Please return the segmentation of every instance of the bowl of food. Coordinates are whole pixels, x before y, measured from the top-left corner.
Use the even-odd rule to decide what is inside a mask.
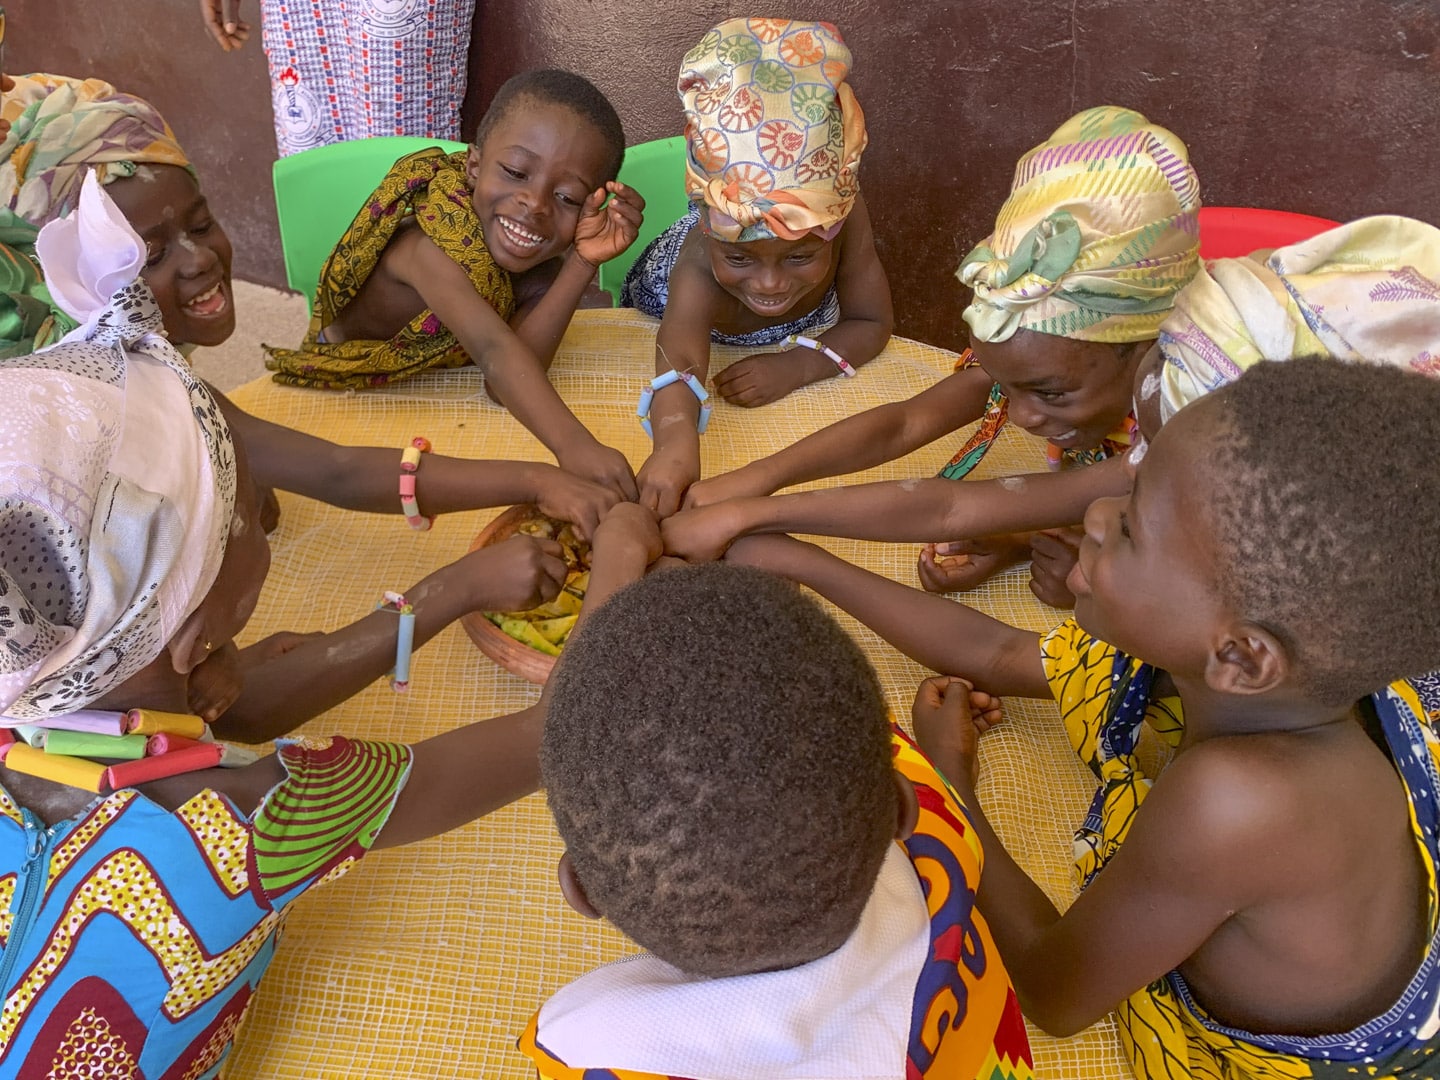
[[[571,525],[546,516],[533,503],[514,506],[496,517],[476,535],[470,550],[497,544],[517,534],[526,534],[559,542],[568,571],[565,585],[553,600],[526,611],[469,613],[461,618],[462,627],[480,651],[506,670],[535,684],[545,683],[578,617],[589,578],[589,546],[576,535]]]

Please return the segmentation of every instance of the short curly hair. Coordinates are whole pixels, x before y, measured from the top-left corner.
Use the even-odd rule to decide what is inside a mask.
[[[787,968],[819,958],[842,945],[857,925],[896,829],[898,811],[886,704],[875,673],[860,648],[820,606],[789,582],[753,569],[713,563],[652,574],[616,593],[567,645],[554,673],[540,762],[549,804],[580,883],[594,907],[646,950],[693,976],[719,977]]]
[[[479,124],[473,145],[481,150],[491,130],[523,101],[535,101],[563,106],[594,127],[604,141],[610,156],[602,182],[616,179],[623,162],[626,143],[622,123],[612,104],[601,91],[583,76],[561,69],[534,69],[517,74],[506,81],[497,91]]]
[[[1190,414],[1214,463],[1213,505],[1221,596],[1235,613],[1275,634],[1294,658],[1299,686],[1328,705],[1351,703],[1399,678],[1423,674],[1440,667],[1440,461],[1434,436],[1440,413],[1440,381],[1390,366],[1350,363],[1319,357],[1257,364],[1233,384],[1188,407],[1176,419]]]

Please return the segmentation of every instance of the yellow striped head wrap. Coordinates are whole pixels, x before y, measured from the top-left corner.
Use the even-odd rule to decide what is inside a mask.
[[[1191,279],[1198,265],[1199,186],[1184,144],[1177,137],[1133,110],[1101,105],[1067,120],[1046,142],[1026,153],[1017,164],[1010,195],[997,216],[994,232],[965,258],[956,274],[975,294],[963,316],[974,338],[988,342],[1005,341],[1021,328],[1080,340],[1121,343],[1154,338],[1178,291]]]

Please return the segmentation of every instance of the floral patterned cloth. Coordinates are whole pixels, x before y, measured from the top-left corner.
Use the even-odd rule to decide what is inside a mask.
[[[334,389],[374,387],[409,377],[429,368],[462,366],[472,361],[450,330],[427,308],[387,341],[350,340],[339,344],[322,341],[321,332],[356,298],[401,223],[411,216],[427,237],[466,271],[480,296],[507,322],[516,307],[511,276],[496,264],[486,245],[465,174],[466,151],[448,154],[436,146],[400,158],[359,211],[322,268],[309,330],[298,350],[266,347],[268,365],[278,383]]]
[[[1374,216],[1330,229],[1308,240],[1242,258],[1220,259],[1199,270],[1190,285],[1176,298],[1174,311],[1160,327],[1160,350],[1164,360],[1160,386],[1162,415],[1166,420],[1186,404],[1231,381],[1259,361],[1321,355],[1345,360],[1399,365],[1440,377],[1440,228],[1401,216]]]
[[[738,17],[714,26],[683,58],[677,88],[685,113],[687,142],[686,190],[692,200],[708,206],[707,228],[720,239],[735,242],[774,238],[793,241],[813,231],[829,239],[839,230],[859,193],[858,166],[868,140],[863,114],[847,82],[852,56],[836,28],[828,23]]]

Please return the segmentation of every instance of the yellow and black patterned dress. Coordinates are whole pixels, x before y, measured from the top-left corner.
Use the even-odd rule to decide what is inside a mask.
[[[1414,1080],[1440,1076],[1440,941],[1436,886],[1437,849],[1440,845],[1440,743],[1435,728],[1440,719],[1440,677],[1432,675],[1396,683],[1371,699],[1410,803],[1412,827],[1427,879],[1429,945],[1417,972],[1399,1001],[1384,1014],[1347,1033],[1316,1037],[1254,1034],[1226,1027],[1209,1018],[1177,971],[1132,994],[1116,1010],[1122,1041],[1139,1080],[1296,1080],[1401,1076]],[[1135,752],[1143,724],[1148,723],[1173,746],[1184,727],[1178,699],[1152,697],[1157,671],[1087,634],[1071,618],[1042,640],[1043,663],[1072,745],[1095,774],[1101,785],[1075,838],[1076,866],[1083,888],[1122,844],[1151,783],[1139,767]]]

